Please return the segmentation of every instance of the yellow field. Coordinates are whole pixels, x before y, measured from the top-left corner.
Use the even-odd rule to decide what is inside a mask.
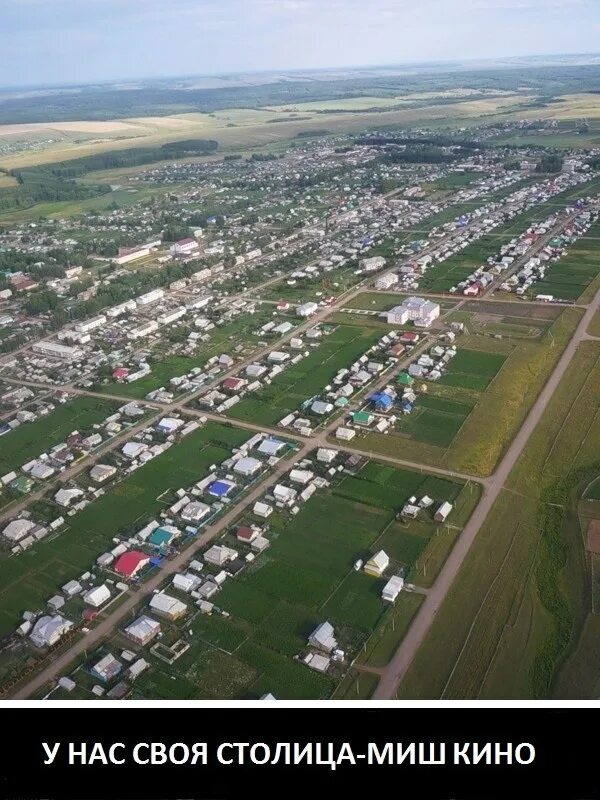
[[[39,141],[40,133],[55,131],[64,139],[51,142],[45,149],[39,148],[12,154],[0,159],[0,166],[9,169],[75,158],[109,150],[158,145],[184,138],[209,138],[218,140],[220,152],[238,152],[253,148],[269,146],[295,137],[298,133],[314,130],[326,130],[337,134],[358,132],[374,126],[427,124],[433,127],[474,124],[481,117],[491,119],[496,115],[500,118],[532,116],[553,115],[578,117],[595,115],[600,105],[600,97],[588,94],[570,96],[546,109],[533,109],[526,113],[520,106],[533,97],[516,94],[501,94],[453,103],[436,103],[418,108],[393,109],[374,112],[355,109],[355,113],[315,113],[314,108],[337,103],[339,109],[358,101],[370,108],[374,101],[396,104],[402,98],[362,98],[313,104],[298,104],[292,107],[302,112],[302,119],[290,119],[290,106],[260,109],[231,109],[210,114],[190,113],[161,117],[133,118],[112,122],[79,122],[24,126],[22,136],[30,135]],[[0,137],[6,134],[17,126],[0,126]]]
[[[13,177],[4,173],[0,173],[0,188],[8,188],[17,185],[17,180]]]

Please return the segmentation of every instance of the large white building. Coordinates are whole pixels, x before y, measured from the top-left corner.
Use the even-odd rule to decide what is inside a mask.
[[[165,294],[164,289],[155,289],[136,298],[136,304],[139,306],[144,306],[150,304],[159,300],[163,298]]]
[[[158,330],[159,326],[157,320],[150,320],[130,330],[127,335],[128,338],[133,340],[147,336],[152,333]]]
[[[107,320],[106,316],[100,315],[95,317],[77,324],[75,326],[75,330],[82,333],[87,333],[98,328],[103,326]]]
[[[440,314],[440,308],[439,304],[423,298],[415,297],[409,297],[400,305],[394,307],[387,312],[386,317],[388,324],[404,324],[409,321],[412,321],[416,327],[429,327]]]
[[[174,243],[170,248],[170,253],[174,255],[186,255],[198,248],[198,242],[193,238],[185,238]]]
[[[84,352],[78,347],[73,347],[64,345],[49,341],[41,341],[33,344],[31,349],[35,352],[44,356],[55,358],[67,361],[75,361],[83,358]]]
[[[386,262],[384,257],[380,256],[376,256],[368,258],[362,259],[360,262],[360,268],[367,272],[375,271],[382,268]]]

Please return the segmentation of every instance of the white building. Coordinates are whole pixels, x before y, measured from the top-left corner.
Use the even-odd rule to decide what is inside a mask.
[[[375,256],[368,258],[363,259],[358,263],[361,269],[366,272],[371,272],[380,269],[384,266],[386,262],[384,257],[380,256]]]
[[[398,283],[399,277],[397,273],[390,272],[377,278],[374,285],[376,289],[383,290],[389,289],[393,286]]]
[[[169,250],[172,255],[186,255],[197,249],[199,245],[194,238],[186,238],[176,242],[170,246]]]
[[[110,597],[110,591],[106,585],[104,584],[92,588],[82,596],[85,603],[96,608],[104,604]]]
[[[307,302],[300,305],[296,308],[296,314],[301,317],[307,318],[313,315],[318,309],[318,303],[312,302]]]
[[[328,622],[326,621],[322,623],[313,631],[308,640],[309,645],[328,653],[337,648],[337,641],[334,635],[334,627]]]
[[[68,346],[48,341],[35,342],[31,347],[32,351],[42,355],[67,361],[76,361],[82,359],[84,354],[80,347],[76,347]]]
[[[151,291],[140,296],[136,298],[136,304],[139,306],[144,306],[156,302],[164,297],[165,293],[163,289],[155,289]]]
[[[73,626],[73,622],[64,618],[57,614],[52,616],[47,615],[39,618],[35,624],[30,635],[32,642],[39,647],[45,647],[55,645]]]
[[[393,603],[404,586],[404,579],[400,576],[392,576],[385,585],[382,591],[382,598],[384,601]]]

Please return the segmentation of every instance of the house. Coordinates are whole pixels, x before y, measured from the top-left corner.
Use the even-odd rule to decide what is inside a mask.
[[[311,412],[318,415],[325,415],[331,413],[335,407],[330,403],[319,400],[317,400],[312,403],[311,408]]]
[[[163,417],[156,425],[156,430],[161,433],[168,435],[172,434],[174,432],[178,429],[183,426],[184,422],[183,420],[175,418]]]
[[[236,532],[236,536],[238,540],[249,544],[253,542],[259,535],[259,531],[248,526],[239,526]]]
[[[310,470],[300,469],[292,469],[289,474],[289,478],[292,483],[296,483],[304,486],[314,477],[314,473]]]
[[[318,311],[318,304],[314,302],[307,302],[300,305],[296,308],[296,314],[301,317],[307,318],[311,316]]]
[[[265,455],[272,456],[277,455],[281,449],[285,447],[285,442],[274,438],[265,438],[261,443],[258,448],[258,452],[259,452]]]
[[[197,501],[190,501],[182,510],[180,515],[183,520],[194,523],[198,523],[211,512],[211,507],[204,503]]]
[[[404,586],[404,579],[400,576],[392,576],[385,585],[382,591],[382,599],[387,602],[393,603]]]
[[[170,246],[169,251],[174,256],[186,255],[196,250],[199,246],[197,241],[193,238],[188,237],[177,241],[172,245]]]
[[[368,426],[372,424],[374,420],[374,416],[368,412],[364,411],[357,411],[352,413],[352,421],[356,424],[363,426]]]
[[[389,558],[383,550],[380,550],[367,561],[364,567],[364,572],[375,577],[381,577],[389,565]]]
[[[117,676],[121,671],[123,667],[122,663],[111,654],[110,653],[101,658],[100,660],[91,670],[92,674],[103,682],[108,682]]]
[[[335,459],[337,455],[337,451],[331,449],[325,448],[319,448],[317,451],[317,461],[324,464],[331,464]]]
[[[269,504],[263,502],[257,501],[253,507],[253,514],[262,518],[267,518],[271,514],[273,510],[272,506],[268,505]]]
[[[261,462],[257,459],[250,457],[243,457],[236,462],[233,468],[233,471],[246,477],[254,476],[261,468]]]
[[[163,548],[168,548],[172,540],[179,534],[178,530],[169,526],[159,527],[152,531],[148,539],[148,544],[160,550]]]
[[[117,471],[115,466],[103,464],[96,464],[90,471],[90,478],[98,483],[103,483],[115,475]]]
[[[161,627],[159,622],[145,615],[141,615],[123,631],[125,634],[139,645],[146,645],[159,634]]]
[[[308,641],[309,645],[328,653],[337,648],[337,641],[334,635],[334,627],[328,622],[326,621],[317,626],[317,628],[310,634]]]
[[[447,518],[452,510],[453,506],[449,502],[445,501],[440,506],[437,510],[434,515],[434,520],[437,522],[443,523]]]
[[[148,445],[144,443],[138,442],[127,442],[121,449],[122,454],[127,458],[131,460],[135,459],[148,449]]]
[[[150,557],[145,553],[136,550],[132,550],[119,557],[114,566],[115,571],[124,577],[130,579],[134,578],[150,561]]]
[[[54,496],[54,499],[57,504],[63,507],[68,507],[78,498],[83,497],[85,493],[81,490],[73,487],[65,489],[61,488]]]
[[[272,493],[276,501],[284,505],[290,505],[294,502],[297,495],[296,490],[278,483],[274,488]]]
[[[31,632],[30,637],[34,645],[38,647],[49,647],[55,645],[73,626],[74,623],[56,614],[52,616],[47,615],[39,618],[36,622]]]
[[[219,498],[227,497],[235,487],[236,485],[233,481],[227,480],[215,480],[208,488],[208,493],[212,496]]]
[[[104,584],[92,588],[83,595],[83,600],[88,605],[97,608],[104,604],[110,597],[110,591],[106,585]]]
[[[25,519],[17,519],[10,522],[3,530],[3,536],[10,541],[17,542],[24,538],[27,534],[31,534],[32,530],[37,526],[33,521]]]
[[[213,545],[204,553],[203,558],[205,562],[212,564],[216,566],[221,566],[238,557],[238,552],[235,550],[224,545]]]
[[[344,427],[338,427],[336,431],[336,438],[345,441],[349,441],[355,437],[356,433],[353,429],[348,428]]]
[[[152,610],[159,616],[161,616],[171,621],[174,621],[184,616],[187,611],[187,607],[185,603],[162,592],[153,595],[149,605]]]

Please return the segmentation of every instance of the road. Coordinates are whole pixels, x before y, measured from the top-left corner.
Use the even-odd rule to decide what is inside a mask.
[[[393,699],[417,652],[430,629],[436,615],[454,582],[470,549],[496,500],[504,487],[508,476],[518,460],[552,396],[570,364],[580,343],[588,339],[587,328],[600,305],[600,289],[585,312],[572,338],[564,351],[551,375],[497,469],[485,484],[482,497],[470,519],[457,540],[438,577],[420,608],[400,646],[382,673],[378,686],[373,695],[374,700]]]

